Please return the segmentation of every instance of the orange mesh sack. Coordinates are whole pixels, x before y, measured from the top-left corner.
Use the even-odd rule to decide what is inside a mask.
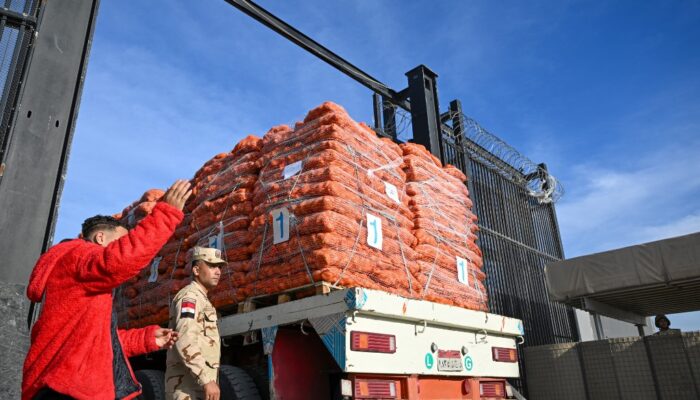
[[[215,246],[221,249],[228,263],[219,285],[209,295],[215,307],[224,307],[254,296],[269,295],[319,282],[348,287],[363,287],[478,310],[487,310],[482,257],[476,242],[477,227],[463,173],[452,166],[444,166],[422,146],[414,144],[398,145],[387,139],[380,139],[368,126],[353,121],[341,106],[325,103],[309,112],[305,119],[291,127],[282,125],[271,128],[262,138],[247,136],[229,152],[216,155],[196,172],[192,180],[193,195],[185,206],[185,219],[149,266],[118,290],[117,305],[120,326],[137,327],[152,323],[163,324],[167,322],[169,302],[174,294],[191,281],[186,257],[194,246]],[[151,190],[116,216],[132,226],[151,211],[163,192]]]
[[[229,264],[223,271],[221,283],[212,293],[212,298],[216,298],[216,306],[225,306],[239,301],[235,276],[244,276],[250,260],[250,239],[249,227],[251,220],[253,187],[258,177],[262,140],[254,136],[247,136],[229,153],[218,154],[199,169],[192,180],[193,195],[185,206],[185,218],[172,237],[161,250],[156,258],[136,277],[121,287],[117,297],[118,314],[120,326],[137,327],[153,323],[160,324],[167,323],[169,303],[173,296],[191,280],[187,255],[193,246],[213,246],[221,248]],[[155,192],[149,191],[143,197],[122,212],[123,218],[130,218],[136,222],[143,212],[150,212],[151,207],[148,202],[160,197]]]
[[[429,300],[487,312],[488,308],[484,279],[482,255],[476,244],[476,216],[471,212],[472,206],[465,183],[466,177],[460,171],[450,165],[442,167],[439,161],[422,146],[415,144],[402,144],[405,171],[407,178],[406,192],[410,198],[409,206],[414,215],[414,234],[417,240],[414,248],[419,269],[419,279],[423,292],[423,297]]]
[[[326,103],[309,112],[305,119],[293,127],[279,126],[270,130],[263,138],[260,177],[253,192],[254,218],[250,226],[253,256],[240,289],[247,296],[269,294],[322,281],[347,287],[356,286],[385,290],[409,297],[416,297],[420,292],[416,283],[419,273],[412,247],[416,242],[413,233],[413,217],[405,191],[405,176],[401,150],[396,144],[379,139],[371,129],[352,120],[341,107],[332,103]]]

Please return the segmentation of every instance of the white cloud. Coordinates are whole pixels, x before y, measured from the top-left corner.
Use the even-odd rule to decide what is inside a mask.
[[[665,238],[685,235],[697,232],[700,232],[700,211],[695,213],[669,222],[665,224],[643,228],[639,235],[648,238],[646,241],[660,240]]]
[[[700,192],[700,177],[697,173],[700,169],[700,142],[691,142],[682,147],[678,146],[663,148],[638,159],[637,164],[614,170],[612,166],[594,162],[573,167],[573,178],[566,182],[567,194],[557,206],[557,212],[566,251],[569,257],[685,234],[700,230],[700,203],[696,200]]]

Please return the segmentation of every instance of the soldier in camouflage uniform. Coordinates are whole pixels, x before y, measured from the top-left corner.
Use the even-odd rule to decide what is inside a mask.
[[[222,267],[226,265],[219,250],[211,248],[195,247],[192,254],[192,282],[181,290],[174,298],[170,308],[170,320],[169,327],[179,332],[179,339],[175,346],[167,352],[165,381],[166,389],[166,398],[176,400],[218,400],[220,395],[218,384],[218,375],[220,356],[220,340],[217,324],[216,310],[207,298],[207,292],[218,284]]]

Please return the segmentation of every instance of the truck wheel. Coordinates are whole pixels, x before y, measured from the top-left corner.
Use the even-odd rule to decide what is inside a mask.
[[[228,365],[221,365],[219,372],[219,379],[221,394],[221,400],[261,400],[260,395],[252,379],[243,369]]]
[[[142,394],[136,399],[147,400],[165,400],[165,393],[164,372],[159,370],[139,370],[135,372],[136,379],[142,386]]]

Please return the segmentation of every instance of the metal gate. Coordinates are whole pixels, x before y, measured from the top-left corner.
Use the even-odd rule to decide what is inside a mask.
[[[2,90],[0,98],[0,109],[2,113],[0,117],[0,162],[4,161],[4,155],[9,145],[11,137],[9,128],[14,114],[18,90],[21,82],[29,48],[37,26],[37,16],[38,0],[4,0],[0,9],[0,86]],[[2,175],[2,166],[0,166],[0,178]]]
[[[479,245],[483,253],[490,312],[523,320],[526,341],[523,347],[579,341],[575,315],[571,307],[549,300],[545,281],[544,268],[546,263],[562,259],[564,255],[553,202],[563,195],[563,188],[549,174],[545,164],[535,164],[516,150],[483,128],[474,120],[464,115],[459,101],[453,101],[448,112],[441,115],[442,127],[442,161],[456,166],[468,176],[468,186],[479,228]],[[525,369],[521,362],[521,381],[513,383],[524,390]],[[523,355],[521,347],[520,354],[522,361]]]

